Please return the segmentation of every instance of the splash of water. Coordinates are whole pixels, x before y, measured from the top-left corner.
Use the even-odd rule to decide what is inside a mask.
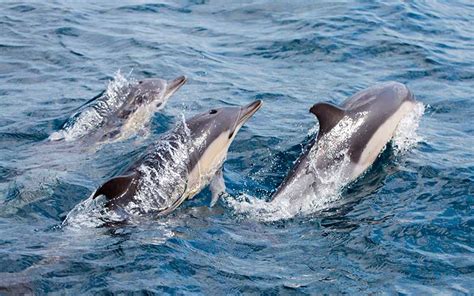
[[[361,112],[354,118],[352,118],[345,116],[327,133],[323,135],[317,143],[317,147],[313,147],[309,153],[310,160],[309,163],[311,171],[319,173],[318,174],[323,180],[327,178],[325,177],[320,176],[321,171],[318,166],[328,167],[329,166],[340,167],[349,164],[340,161],[346,157],[349,146],[348,140],[350,139],[352,135],[356,133],[365,121],[368,113],[366,112]],[[333,174],[333,170],[325,170],[329,174]]]
[[[425,107],[423,103],[417,102],[414,107],[412,111],[405,116],[399,123],[392,139],[394,150],[395,155],[401,155],[405,153],[414,147],[418,143],[423,139],[417,132],[421,119],[421,118],[425,111]]]
[[[139,187],[133,201],[126,205],[124,209],[125,211],[134,215],[139,215],[146,213],[161,211],[170,207],[178,199],[184,195],[187,188],[187,182],[185,173],[187,170],[187,160],[193,149],[188,128],[185,123],[179,123],[172,132],[165,136],[154,145],[152,155],[148,158],[152,161],[146,161],[137,168],[141,177]],[[159,161],[163,159],[168,161]]]
[[[94,192],[86,199],[82,201],[73,208],[67,215],[65,219],[61,225],[61,227],[75,228],[88,227],[99,227],[105,223],[99,218],[104,215],[103,208],[104,203],[105,205],[105,200],[102,198],[93,199]]]

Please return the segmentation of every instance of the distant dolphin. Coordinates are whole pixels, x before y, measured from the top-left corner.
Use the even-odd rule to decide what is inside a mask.
[[[246,106],[219,108],[197,115],[179,124],[172,130],[160,138],[139,161],[131,166],[121,175],[107,181],[91,195],[92,200],[104,196],[105,208],[119,214],[125,219],[131,215],[151,214],[161,216],[169,214],[187,199],[191,198],[202,190],[206,185],[211,184],[212,200],[211,204],[215,203],[225,188],[222,173],[222,166],[227,154],[228,149],[242,125],[261,107],[262,103],[259,99]]]
[[[345,101],[340,107],[327,103],[316,103],[310,110],[319,120],[319,132],[316,139],[310,142],[304,153],[298,158],[293,168],[273,195],[271,201],[277,201],[285,200],[292,201],[319,191],[318,187],[337,172],[344,185],[355,179],[369,168],[392,137],[401,119],[414,109],[416,102],[412,93],[403,83],[391,82],[373,86],[357,93]]]
[[[170,96],[186,82],[186,76],[181,76],[173,80],[168,81],[161,79],[146,79],[113,88],[103,92],[85,104],[80,111],[75,114],[65,122],[60,130],[50,135],[49,140],[54,141],[62,140],[67,141],[72,141],[85,138],[96,142],[113,141],[121,139],[126,139],[146,126],[154,112],[164,106]]]

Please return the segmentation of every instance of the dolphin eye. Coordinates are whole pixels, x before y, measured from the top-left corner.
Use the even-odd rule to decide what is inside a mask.
[[[213,114],[217,113],[217,110],[213,109],[211,110],[210,110],[209,114]]]
[[[138,84],[142,84],[143,82],[144,81],[139,81]]]

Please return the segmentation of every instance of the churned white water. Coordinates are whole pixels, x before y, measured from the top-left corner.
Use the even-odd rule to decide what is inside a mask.
[[[414,107],[412,111],[405,116],[399,123],[392,139],[392,142],[394,147],[394,151],[396,155],[402,154],[408,151],[412,148],[419,142],[423,139],[417,132],[420,122],[421,118],[425,111],[425,107],[423,103],[417,102]]]

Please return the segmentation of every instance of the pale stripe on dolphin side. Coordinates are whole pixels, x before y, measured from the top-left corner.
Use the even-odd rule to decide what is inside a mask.
[[[375,160],[383,149],[393,136],[397,126],[401,120],[403,118],[410,112],[412,111],[415,106],[415,102],[407,101],[401,105],[399,109],[382,124],[373,135],[362,152],[358,162],[356,164],[351,175],[351,180],[355,179],[367,169]]]

